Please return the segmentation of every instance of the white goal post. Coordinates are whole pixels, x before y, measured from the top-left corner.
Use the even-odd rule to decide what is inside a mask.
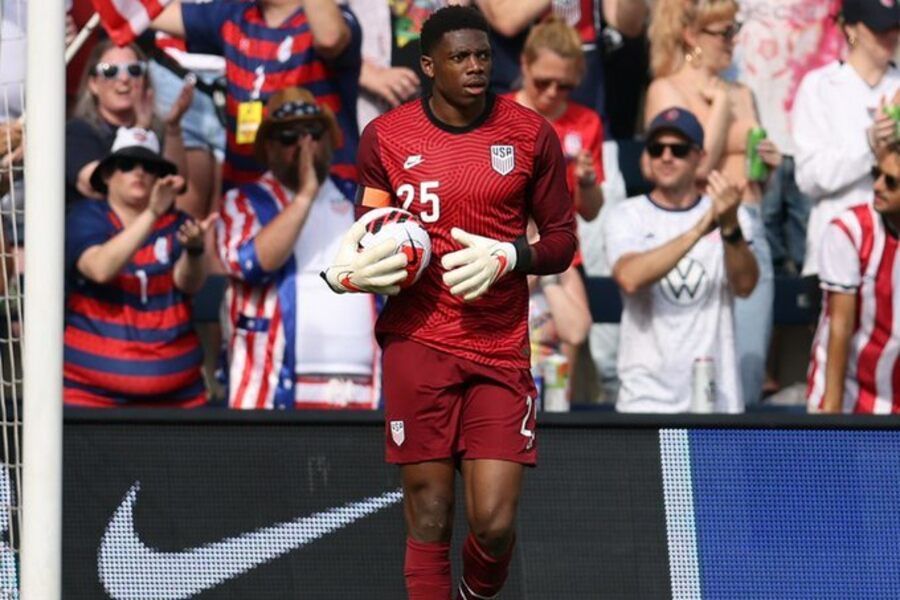
[[[57,600],[61,597],[62,463],[62,381],[64,286],[64,185],[65,67],[64,60],[65,4],[60,0],[28,0],[26,101],[25,214],[26,262],[23,356],[23,464],[21,570],[21,599],[26,600]]]

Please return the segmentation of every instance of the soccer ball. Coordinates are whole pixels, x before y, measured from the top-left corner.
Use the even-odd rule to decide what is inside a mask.
[[[406,210],[392,207],[383,207],[368,212],[358,221],[366,227],[366,232],[360,241],[360,248],[374,247],[389,239],[395,239],[398,244],[397,252],[403,252],[407,257],[407,278],[398,283],[400,288],[409,287],[417,281],[428,265],[431,257],[431,243],[429,235],[415,216]]]

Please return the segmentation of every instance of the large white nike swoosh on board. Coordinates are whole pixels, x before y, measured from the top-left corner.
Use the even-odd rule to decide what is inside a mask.
[[[113,600],[173,600],[187,598],[224,582],[400,501],[403,492],[396,490],[286,522],[280,523],[202,546],[175,552],[164,552],[148,547],[134,529],[133,510],[141,482],[135,482],[113,515],[102,538],[98,556],[98,574],[106,591]]]

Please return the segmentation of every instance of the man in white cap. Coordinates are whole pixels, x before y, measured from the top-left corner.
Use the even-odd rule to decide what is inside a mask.
[[[159,142],[152,132],[137,128],[120,128],[110,153],[100,162],[89,182],[106,200],[83,200],[71,208],[66,223],[66,259],[68,288],[65,332],[64,397],[67,404],[85,406],[200,406],[207,401],[201,375],[202,350],[192,326],[190,295],[199,290],[205,279],[203,236],[217,214],[198,224],[173,206],[176,195],[184,186],[184,179],[177,174],[176,166],[159,155]]]

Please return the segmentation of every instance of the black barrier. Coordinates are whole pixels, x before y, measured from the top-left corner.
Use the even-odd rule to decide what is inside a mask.
[[[776,277],[773,322],[777,325],[806,325],[815,323],[818,317],[821,299],[814,282],[807,278],[803,279],[795,277]],[[615,281],[610,277],[587,277],[586,282],[586,289],[593,321],[597,323],[618,323],[621,317],[622,307],[621,294]],[[205,286],[193,299],[193,314],[195,322],[217,322],[219,318],[219,307],[225,290],[226,280],[224,276],[215,275],[209,277]]]
[[[379,599],[404,598],[402,568],[404,541],[397,469],[382,463],[383,425],[379,413],[325,413],[122,411],[67,410],[64,445],[64,598],[226,598]],[[856,441],[879,445],[899,440],[898,419],[807,417],[780,415],[664,417],[584,413],[542,416],[538,437],[540,466],[527,474],[512,572],[503,599],[699,598],[692,589],[718,590],[702,598],[747,598],[747,577],[740,581],[727,567],[736,561],[729,551],[767,558],[779,552],[777,532],[761,534],[756,507],[774,510],[757,481],[779,480],[800,487],[803,473],[784,475],[777,470],[802,464],[806,445],[812,461],[847,451]],[[887,500],[897,494],[900,454],[891,447],[882,460],[874,455],[870,484],[882,477]],[[884,527],[885,536],[896,540],[895,529],[878,510],[894,510],[874,496],[863,518]],[[690,490],[717,489],[719,475],[748,497],[746,502],[706,492],[690,499]],[[763,594],[759,598],[846,597],[827,594],[817,579],[793,595]],[[733,520],[754,524],[735,548],[726,547],[731,531],[721,525]],[[456,559],[465,520],[458,500],[454,552]],[[841,494],[880,493],[872,484],[857,492],[841,480]],[[807,546],[795,540],[790,552],[800,557]],[[856,597],[897,597],[900,583],[888,593]],[[882,553],[873,528],[867,544]],[[870,447],[855,447],[854,455],[872,454]],[[725,521],[715,510],[719,503],[729,511]],[[844,461],[850,478],[860,466]],[[767,544],[749,550],[754,535]],[[806,508],[815,507],[815,498],[802,498]],[[803,577],[787,570],[784,574],[803,583]],[[880,558],[891,569],[898,558]],[[679,536],[686,523],[693,538]],[[752,466],[740,462],[753,455]],[[833,561],[847,558],[835,551]],[[723,566],[715,557],[729,557]]]

